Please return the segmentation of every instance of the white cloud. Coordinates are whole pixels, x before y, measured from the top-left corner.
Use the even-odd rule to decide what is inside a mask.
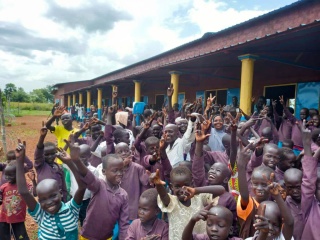
[[[187,0],[148,0],[132,1],[122,0],[104,1],[97,0],[93,1],[79,0],[50,2],[43,0],[24,1],[12,0],[0,0],[0,87],[4,88],[5,84],[11,82],[28,91],[58,82],[90,79],[104,74],[171,49],[200,37],[206,32],[215,32],[262,14],[271,9],[259,10],[239,10],[229,7],[223,1]],[[79,17],[79,12],[83,14]]]

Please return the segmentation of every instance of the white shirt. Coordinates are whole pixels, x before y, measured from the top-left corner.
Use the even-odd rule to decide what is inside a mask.
[[[184,154],[189,152],[187,150],[188,148],[194,140],[195,138],[195,134],[196,133],[192,132],[193,126],[193,122],[189,120],[187,129],[182,138],[177,138],[171,148],[170,145],[166,148],[166,151],[167,155],[172,167],[175,167],[179,162],[184,161]],[[190,160],[190,156],[189,159],[186,160]]]

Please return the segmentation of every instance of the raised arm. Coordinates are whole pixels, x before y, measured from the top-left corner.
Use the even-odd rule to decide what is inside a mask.
[[[231,132],[230,149],[230,157],[229,155],[231,167],[233,169],[235,165],[237,156],[237,149],[238,143],[236,138],[237,136],[237,127],[236,121],[233,121],[231,124]]]
[[[168,206],[170,202],[170,198],[164,186],[166,184],[160,178],[160,174],[158,168],[155,173],[151,173],[149,176],[150,183],[154,183],[157,190],[161,200],[165,207],[167,207]]]
[[[65,108],[61,106],[59,106],[54,112],[51,118],[46,122],[45,127],[51,131],[52,132],[56,131],[55,130],[55,127],[51,126],[53,122],[54,122],[56,118],[61,117],[62,113],[63,114],[65,110]]]
[[[35,164],[35,168],[37,168],[43,165],[44,161],[43,150],[44,152],[44,141],[47,134],[48,129],[45,127],[43,122],[43,126],[40,130],[40,134],[38,142],[36,148],[34,156]]]
[[[245,148],[243,147],[241,141],[240,144],[240,151],[237,162],[238,170],[238,176],[239,188],[241,199],[241,205],[243,209],[247,209],[246,208],[249,202],[249,194],[248,185],[246,177],[246,169],[248,162],[250,158],[250,153],[248,153],[248,149],[249,150],[252,143],[251,143],[247,146]]]
[[[37,204],[37,202],[30,192],[29,191],[26,182],[24,168],[25,148],[24,143],[23,145],[19,139],[19,143],[17,149],[16,147],[17,157],[16,177],[17,182],[18,190],[20,194],[26,203],[30,211],[34,211],[35,208]]]

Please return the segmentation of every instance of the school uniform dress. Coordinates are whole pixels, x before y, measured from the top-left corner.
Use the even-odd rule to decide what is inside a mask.
[[[36,146],[35,155],[34,154],[35,161],[34,166],[36,170],[37,174],[37,181],[38,183],[45,179],[55,179],[58,183],[59,189],[63,190],[62,191],[63,197],[63,201],[66,202],[68,193],[64,176],[63,168],[62,170],[61,166],[56,163],[55,162],[51,165],[45,162],[44,155],[44,148],[40,149]]]
[[[288,208],[289,208],[294,219],[294,225],[293,236],[295,240],[302,240],[302,233],[304,228],[304,224],[303,215],[301,209],[301,204],[294,201],[291,197],[292,196],[287,196],[285,202]]]
[[[39,229],[39,240],[78,240],[78,223],[79,211],[81,206],[76,203],[73,198],[69,202],[65,203],[61,202],[61,206],[58,212],[53,215],[44,211],[40,206],[39,202],[33,211],[28,210],[28,212],[38,225]]]
[[[117,221],[119,222],[119,240],[123,240],[126,238],[127,232],[129,225],[129,208],[128,195],[125,190],[120,187],[116,190],[112,190],[106,182],[94,176],[92,172],[88,171],[86,176],[81,179],[87,184],[87,188],[92,192],[92,196],[91,200],[87,209],[87,215],[82,227],[81,234],[84,238],[92,240],[96,240],[107,239],[111,238],[113,233],[113,229]]]
[[[126,240],[139,240],[147,236],[154,235],[160,235],[160,236],[159,240],[169,240],[169,230],[168,223],[162,220],[158,219],[156,219],[152,227],[149,231],[145,229],[140,220],[141,219],[135,219],[131,224],[128,229]]]
[[[301,208],[305,224],[305,226],[302,235],[302,239],[314,240],[319,239],[320,233],[319,223],[320,215],[320,209],[319,202],[314,195],[316,190],[317,178],[317,169],[318,159],[308,156],[304,156],[302,161],[303,175],[302,183],[301,188]]]
[[[212,194],[206,193],[201,193],[203,194],[195,195],[191,200],[191,204],[189,207],[185,206],[178,200],[177,196],[168,194],[170,198],[170,202],[168,206],[165,206],[161,200],[159,194],[157,198],[158,206],[162,212],[168,213],[169,229],[169,240],[181,240],[182,234],[185,227],[188,223],[192,216],[202,209],[206,205],[214,201],[214,205],[217,205],[218,197],[212,200]],[[206,221],[200,221],[195,224],[193,231],[196,233],[201,233],[206,232]]]

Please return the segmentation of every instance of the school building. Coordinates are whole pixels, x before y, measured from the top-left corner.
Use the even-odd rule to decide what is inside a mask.
[[[164,102],[167,87],[172,83],[174,87],[173,103],[182,103],[185,98],[192,101],[197,97],[202,97],[203,101],[211,94],[217,97],[218,104],[225,105],[231,103],[232,96],[237,96],[240,100],[240,108],[246,113],[251,113],[251,98],[263,95],[268,99],[279,99],[279,95],[284,95],[285,99],[289,99],[288,104],[294,108],[297,115],[302,107],[319,109],[320,91],[320,1],[299,1],[263,15],[218,32],[210,32],[205,34],[200,38],[150,58],[90,80],[60,83],[55,85],[55,101],[62,105],[69,106],[76,103],[85,104],[88,109],[91,104],[97,105],[99,116],[103,105],[110,105],[113,87],[118,87],[118,103],[127,106],[132,106],[132,103],[142,101],[159,109]]]

